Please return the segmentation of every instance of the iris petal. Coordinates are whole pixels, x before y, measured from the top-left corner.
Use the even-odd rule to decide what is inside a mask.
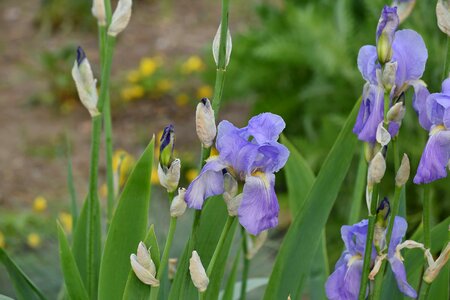
[[[395,257],[393,257],[389,259],[390,265],[396,279],[399,290],[408,297],[415,298],[417,297],[417,293],[407,281],[405,266],[404,265],[400,259],[394,256]]]
[[[246,127],[248,136],[252,136],[256,141],[259,144],[270,142],[275,142],[278,140],[279,136],[284,129],[286,125],[284,121],[280,116],[270,113],[263,113],[253,117],[249,120],[247,128]]]
[[[378,62],[377,63],[378,59],[376,47],[371,45],[366,45],[361,47],[359,51],[357,60],[358,68],[362,75],[365,80],[372,84],[377,84],[376,70],[381,68]]]

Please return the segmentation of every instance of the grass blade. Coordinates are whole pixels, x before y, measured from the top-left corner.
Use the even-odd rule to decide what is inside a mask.
[[[2,262],[6,269],[12,282],[15,289],[17,299],[22,300],[32,300],[36,299],[45,300],[46,298],[42,293],[28,277],[15,263],[7,254],[1,247],[0,250],[0,262]]]
[[[237,255],[235,257],[231,271],[225,288],[223,294],[222,300],[232,300],[233,298],[234,293],[234,289],[237,277],[237,272],[239,264],[240,257],[241,251],[239,251],[243,248],[239,248]]]
[[[67,292],[71,299],[83,300],[84,299],[89,299],[87,292],[84,285],[77,267],[75,259],[72,253],[64,231],[58,221],[57,226],[57,230],[59,243],[60,261],[64,278],[64,280]]]
[[[129,272],[131,268],[129,257],[131,253],[135,253],[139,242],[144,238],[147,229],[150,194],[150,181],[154,151],[154,137],[136,164],[127,182],[121,195],[115,212],[112,219],[106,240],[100,269],[99,286],[99,299],[111,300],[116,299],[122,299]]]
[[[290,293],[293,299],[300,298],[301,292],[308,275],[310,274],[312,263],[320,242],[319,238],[328,218],[330,212],[349,168],[357,142],[356,138],[352,132],[352,128],[358,111],[360,101],[358,101],[349,116],[336,141],[326,159],[305,201],[304,208],[298,213],[289,229],[277,256],[274,268],[267,287],[264,299],[286,299]]]

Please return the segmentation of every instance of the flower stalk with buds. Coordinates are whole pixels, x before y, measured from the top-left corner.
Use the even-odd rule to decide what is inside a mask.
[[[174,129],[173,125],[169,125],[164,128],[163,134],[160,141],[160,152],[158,168],[158,176],[161,185],[167,189],[167,192],[171,193],[177,189],[179,181],[180,177],[181,163],[180,159],[173,158],[174,143],[175,137]]]
[[[137,254],[131,254],[130,259],[131,265],[134,272],[138,279],[145,284],[149,285],[153,287],[159,287],[159,280],[155,279],[156,271],[156,267],[150,255],[150,250],[146,248],[145,244],[142,242],[140,242],[137,250]]]

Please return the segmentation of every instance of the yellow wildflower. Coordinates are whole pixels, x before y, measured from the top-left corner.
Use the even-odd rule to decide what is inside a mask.
[[[36,233],[30,233],[27,237],[27,245],[32,248],[34,249],[39,247],[41,244],[41,240],[40,236]]]
[[[132,70],[127,74],[127,78],[128,82],[133,83],[133,84],[138,82],[140,79],[141,75],[139,71],[140,70]]]
[[[40,213],[45,211],[47,207],[47,201],[43,196],[39,196],[35,198],[33,204],[33,211]]]
[[[187,171],[185,175],[187,180],[189,181],[187,182],[192,182],[198,175],[198,170],[193,168]]]
[[[0,230],[0,248],[4,248],[6,243],[5,244],[5,239],[3,234]]]
[[[146,57],[148,58],[143,58],[140,62],[139,70],[142,76],[150,76],[154,74],[158,67],[158,64],[156,60],[155,62],[155,59]]]
[[[179,106],[185,106],[189,101],[189,96],[187,94],[183,93],[176,96],[176,104]]]
[[[122,89],[121,94],[123,100],[128,101],[135,99],[137,99],[143,97],[145,93],[145,91],[143,87],[139,85],[132,85],[132,86]]]
[[[60,212],[59,215],[59,219],[61,223],[62,226],[67,233],[71,233],[72,232],[73,224],[72,214],[65,212]]]
[[[106,199],[108,194],[107,186],[106,183],[104,183],[100,186],[99,190],[99,194],[101,198]]]
[[[119,175],[119,186],[122,187],[125,183],[128,177],[134,166],[135,162],[135,158],[126,151],[121,149],[118,150],[116,150],[113,156],[113,169],[115,173]]]
[[[158,91],[162,92],[166,92],[171,89],[173,85],[172,83],[173,82],[168,79],[161,79],[156,82],[156,87]]]
[[[184,74],[190,74],[196,72],[202,71],[204,69],[204,65],[203,62],[199,56],[192,56],[188,58],[188,59],[181,67],[181,72]]]
[[[197,90],[197,97],[200,98],[211,98],[213,94],[213,92],[212,88],[208,85],[201,85]]]
[[[155,166],[152,169],[151,180],[151,184],[159,184],[159,181],[157,169]]]

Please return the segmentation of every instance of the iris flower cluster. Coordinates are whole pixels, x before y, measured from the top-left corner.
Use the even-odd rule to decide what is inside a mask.
[[[289,155],[288,149],[277,141],[281,133],[285,127],[285,123],[280,116],[270,113],[263,113],[250,119],[246,127],[238,128],[228,121],[222,121],[218,126],[216,145],[219,155],[210,157],[198,176],[188,187],[185,197],[188,207],[201,209],[205,200],[209,197],[226,193],[225,184],[230,179],[239,183],[243,193],[236,196],[241,202],[237,210],[237,214],[241,225],[251,234],[256,235],[265,230],[275,227],[278,223],[279,206],[275,192],[275,173],[285,165]]]

